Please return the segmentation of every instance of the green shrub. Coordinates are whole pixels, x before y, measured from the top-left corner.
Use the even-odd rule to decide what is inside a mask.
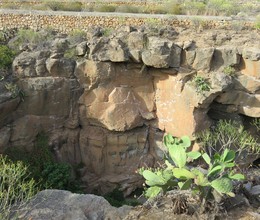
[[[239,13],[239,8],[237,4],[234,0],[209,0],[207,4],[206,10],[207,9],[209,15],[224,15],[228,16],[236,14],[238,11]]]
[[[223,195],[234,196],[232,180],[239,180],[244,179],[244,175],[237,173],[235,174],[234,170],[235,164],[234,160],[235,158],[235,152],[227,149],[221,154],[216,154],[211,159],[207,153],[202,154],[198,152],[187,152],[187,150],[191,144],[189,137],[185,136],[179,139],[175,138],[168,134],[164,138],[164,144],[168,149],[169,154],[166,156],[165,163],[161,168],[153,169],[140,168],[139,173],[146,179],[145,183],[150,187],[145,190],[145,196],[149,198],[155,197],[160,193],[176,188],[183,190],[191,189],[194,193],[198,193],[202,201],[205,200],[210,200],[214,199],[219,202]],[[187,166],[188,161],[195,160],[202,157],[208,166],[205,172],[196,167]]]
[[[201,76],[195,76],[192,81],[194,84],[196,88],[196,90],[199,94],[203,94],[205,92],[210,91],[211,87],[210,84],[207,79]]]
[[[10,48],[17,52],[18,52],[21,46],[25,44],[33,44],[39,47],[43,45],[44,45],[44,43],[52,38],[51,33],[47,32],[43,33],[45,34],[29,29],[19,29],[19,30],[16,35],[16,39],[15,37],[14,40],[9,43]]]
[[[100,4],[99,5],[95,5],[94,7],[94,11],[101,12],[115,12],[116,8],[116,6],[114,5]]]
[[[78,1],[74,2],[67,2],[64,6],[63,10],[66,11],[82,11],[83,4],[81,3],[83,2],[79,2]]]
[[[45,4],[47,4],[45,5],[51,9],[51,10],[55,11],[59,11],[63,10],[63,3],[58,1],[46,0]]]
[[[8,46],[4,45],[0,45],[0,69],[6,69],[10,67],[11,65],[15,54],[13,50],[11,50]]]
[[[233,76],[235,75],[236,71],[234,67],[230,66],[226,66],[223,71],[226,75]]]
[[[71,180],[71,174],[72,170],[70,165],[66,163],[60,163],[51,162],[44,164],[44,167],[41,173],[42,175],[43,181],[46,186],[46,188],[63,189],[67,189],[69,188],[69,184]]]
[[[196,135],[198,140],[202,145],[204,150],[212,157],[216,152],[222,152],[226,149],[232,149],[236,151],[237,159],[239,159],[241,154],[245,151],[249,153],[256,154],[260,154],[260,145],[257,141],[249,132],[245,131],[243,126],[239,125],[232,121],[220,120],[216,125],[214,129],[210,130],[208,129]]]
[[[21,161],[28,166],[28,170],[30,171],[30,177],[36,180],[39,184],[39,188],[42,189],[50,188],[55,189],[71,190],[72,192],[82,193],[82,189],[79,181],[72,178],[72,168],[69,164],[65,163],[60,163],[56,162],[52,153],[48,145],[48,137],[45,133],[41,133],[37,136],[34,148],[31,152],[27,152],[23,150],[16,147],[8,148],[5,153],[11,160],[16,161]]]
[[[205,13],[205,10],[206,6],[204,2],[199,2],[193,1],[195,2],[190,2],[184,5],[182,8],[185,12],[185,14],[194,15],[200,15]]]
[[[165,4],[164,8],[165,8],[167,14],[171,14],[178,15],[183,14],[182,5],[177,2],[179,1],[172,1],[174,0],[170,1],[166,3]]]
[[[20,161],[16,162],[11,161],[2,155],[0,155],[0,219],[9,219],[11,214],[11,210],[14,211],[18,210],[22,206],[38,192],[37,185],[34,179],[29,178],[30,173],[28,167]]]
[[[122,5],[118,6],[115,10],[116,12],[129,13],[139,13],[141,12],[141,8],[136,6],[126,5]]]
[[[256,129],[259,133],[260,131],[260,118],[254,118],[252,122],[251,123]]]
[[[76,30],[71,31],[68,35],[69,40],[72,45],[81,43],[83,41],[86,39],[86,32],[82,30],[78,29],[74,29]]]

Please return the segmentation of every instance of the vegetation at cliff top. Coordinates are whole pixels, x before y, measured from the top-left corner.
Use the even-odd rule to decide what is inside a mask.
[[[3,8],[22,9],[28,9],[62,11],[85,11],[108,12],[140,13],[157,14],[175,14],[198,15],[215,15],[226,16],[235,15],[242,11],[244,15],[257,15],[260,10],[260,5],[258,0],[252,1],[220,0],[176,0],[154,1],[149,1],[149,3],[140,7],[138,0],[136,4],[130,4],[127,2],[124,4],[116,4],[116,2],[108,2],[97,1],[92,3],[84,1],[67,1],[63,2],[58,0],[53,1],[49,0],[45,0],[39,1],[34,4],[29,4],[27,0],[21,2],[17,0],[17,4],[11,4],[6,1],[2,5]],[[133,0],[131,3],[136,1]]]

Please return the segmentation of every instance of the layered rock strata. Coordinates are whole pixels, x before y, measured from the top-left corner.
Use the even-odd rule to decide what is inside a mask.
[[[179,32],[171,28],[162,28],[161,30],[137,29],[129,27],[119,29],[109,36],[100,28],[90,30],[85,37],[76,40],[70,36],[56,35],[43,44],[35,45],[20,45],[21,50],[13,61],[11,73],[0,82],[0,151],[14,147],[23,147],[27,152],[31,150],[39,133],[44,132],[49,135],[49,145],[53,150],[58,160],[83,165],[80,171],[83,180],[89,192],[95,189],[104,193],[118,186],[128,195],[141,184],[140,176],[135,173],[137,168],[145,165],[152,166],[162,157],[165,150],[161,142],[164,131],[176,136],[188,135],[193,139],[195,133],[207,128],[216,120],[223,119],[251,117],[260,117],[260,54],[259,35],[255,33],[240,35],[234,32],[217,34],[213,31],[203,33]],[[199,88],[195,81],[195,77],[200,77],[210,84],[208,89]],[[20,91],[16,97],[6,86],[7,82]],[[233,73],[227,72],[227,68],[231,68]],[[8,43],[11,47],[14,38]],[[216,113],[209,115],[208,111]]]

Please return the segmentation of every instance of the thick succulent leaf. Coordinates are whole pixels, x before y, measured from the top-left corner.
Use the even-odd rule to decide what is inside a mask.
[[[165,164],[167,167],[167,169],[171,169],[175,167],[167,160],[165,160]]]
[[[209,170],[208,174],[206,175],[210,176],[215,174],[221,171],[222,170],[222,166],[220,165],[218,165]]]
[[[149,170],[144,170],[143,173],[143,175],[146,180],[146,184],[150,186],[160,185],[164,185],[166,182],[167,181],[163,178],[157,175],[151,171]]]
[[[235,158],[235,152],[233,150],[225,149],[225,150],[222,156],[222,161],[225,162],[230,162],[234,160]]]
[[[201,153],[197,151],[192,151],[187,153],[188,158],[190,158],[194,160],[198,159],[201,155]]]
[[[191,171],[195,176],[195,177],[194,181],[196,185],[201,186],[205,186],[209,185],[208,179],[207,178],[200,170],[196,169],[192,169]]]
[[[184,182],[178,182],[178,185],[181,190],[187,190],[191,188],[192,180],[193,179],[189,179]]]
[[[228,178],[219,178],[214,180],[210,183],[211,185],[217,192],[226,194],[232,192],[233,188],[232,181]]]
[[[235,174],[233,175],[229,175],[230,180],[231,179],[238,180],[244,180],[245,178],[246,177],[242,174]]]
[[[204,160],[207,164],[211,166],[211,160],[208,154],[206,153],[205,152],[202,156]]]
[[[190,147],[191,143],[191,141],[189,137],[190,136],[182,136],[180,140],[181,140],[181,141],[180,145],[184,147],[185,148],[186,148]]]
[[[172,170],[168,169],[164,170],[163,169],[162,176],[165,180],[166,182],[172,178],[173,178],[173,175]]]
[[[225,167],[230,168],[231,168],[235,166],[235,163],[225,163]]]
[[[221,157],[219,153],[215,153],[214,156],[214,161],[218,161],[222,158]]]
[[[187,157],[185,150],[182,146],[178,145],[175,145],[169,148],[169,153],[171,158],[177,167],[178,166],[180,168],[184,167],[186,165]]]
[[[155,186],[148,188],[145,192],[145,197],[150,198],[156,197],[160,192],[161,192],[162,188],[157,186]]]
[[[163,139],[164,145],[167,147],[169,147],[169,145],[173,145],[174,144],[176,139],[172,136],[172,135],[168,134],[164,136]]]
[[[184,168],[175,168],[171,171],[173,171],[173,174],[176,178],[181,179],[191,179],[195,178],[195,175],[193,173],[188,170]]]

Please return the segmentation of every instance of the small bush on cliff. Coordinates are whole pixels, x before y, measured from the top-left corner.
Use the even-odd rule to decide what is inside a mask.
[[[15,54],[13,50],[11,50],[8,46],[4,45],[0,45],[0,69],[6,69],[10,67],[11,65]]]
[[[226,75],[233,76],[235,75],[236,71],[234,67],[230,66],[226,66],[223,71]]]
[[[39,188],[42,189],[50,188],[54,189],[71,190],[71,191],[80,193],[83,191],[80,187],[80,182],[72,177],[72,168],[69,164],[65,163],[60,163],[56,162],[52,153],[48,145],[48,138],[46,134],[40,133],[37,137],[34,149],[30,152],[26,152],[17,148],[13,148],[9,149],[4,153],[9,156],[11,160],[16,161],[21,161],[28,166],[28,170],[30,171],[30,177],[35,179],[39,184]]]
[[[189,137],[185,136],[179,139],[175,138],[168,134],[164,138],[164,145],[168,148],[169,154],[166,156],[165,163],[162,167],[155,169],[140,168],[139,173],[146,179],[145,183],[150,187],[145,190],[145,195],[149,198],[157,196],[161,192],[165,193],[167,191],[176,188],[183,190],[191,189],[194,193],[198,193],[202,201],[205,201],[214,199],[219,202],[224,195],[234,196],[232,180],[239,180],[244,179],[244,175],[235,172],[234,168],[236,165],[234,161],[235,157],[235,152],[227,149],[221,154],[216,153],[211,159],[207,153],[202,154],[199,152],[187,152],[187,150],[191,144]],[[188,161],[195,160],[202,157],[208,166],[206,171],[196,167],[187,166]]]
[[[30,172],[27,166],[23,163],[21,161],[13,162],[2,155],[0,155],[0,219],[9,219],[12,212],[17,210],[21,207],[38,192],[37,184],[36,184],[35,180],[29,177]]]
[[[194,84],[198,93],[201,94],[203,94],[205,92],[210,91],[211,87],[210,84],[207,79],[201,76],[195,76],[192,81]]]
[[[235,150],[236,154],[236,160],[243,160],[243,156],[246,152],[252,154],[260,154],[260,145],[257,141],[249,132],[245,131],[243,126],[231,121],[224,120],[220,120],[212,130],[207,129],[202,132],[197,134],[197,139],[202,145],[205,151],[211,156],[218,152],[224,152],[225,149],[231,149]]]

